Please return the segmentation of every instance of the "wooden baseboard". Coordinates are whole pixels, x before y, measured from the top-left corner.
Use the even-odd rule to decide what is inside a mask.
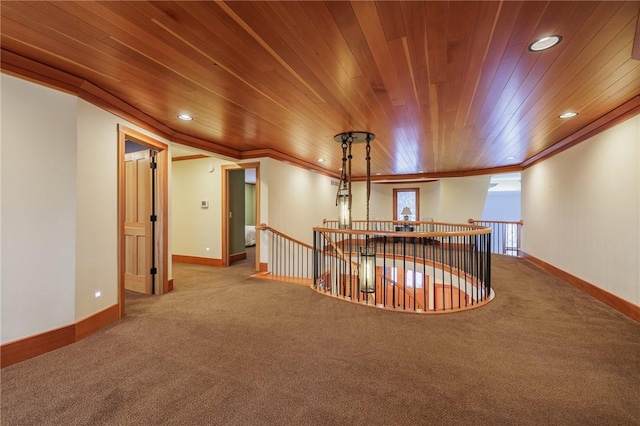
[[[244,253],[231,254],[229,257],[229,262],[232,263],[246,259],[246,252],[242,252]]]
[[[0,369],[63,347],[76,342],[94,332],[119,319],[119,305],[116,304],[84,319],[76,323],[19,340],[7,343],[0,346]]]
[[[75,326],[75,337],[76,341],[80,340],[100,329],[116,321],[119,319],[119,305],[116,304],[76,323]]]
[[[168,280],[167,288],[167,292],[169,292],[173,291],[174,287],[174,282],[173,278],[172,278]]]
[[[0,348],[0,359],[1,357],[0,367],[3,368],[17,363],[43,354],[65,346],[75,342],[75,324],[63,327],[2,345]]]
[[[560,279],[592,296],[602,302],[635,320],[640,322],[640,306],[634,304],[595,285],[573,275],[554,266],[525,252],[521,251],[520,256]]]
[[[260,262],[259,267],[259,272],[269,272],[269,267],[268,263],[264,262]]]
[[[224,266],[222,260],[223,259],[206,258],[202,257],[179,255],[174,254],[172,257],[172,261],[182,263],[194,264],[210,266],[216,266],[220,267]]]

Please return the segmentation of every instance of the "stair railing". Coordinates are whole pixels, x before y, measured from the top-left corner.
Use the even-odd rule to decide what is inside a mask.
[[[258,227],[263,233],[261,241],[265,241],[268,249],[268,273],[275,277],[291,278],[310,281],[313,276],[313,247],[310,245],[289,236],[263,223]]]
[[[492,228],[492,239],[491,252],[497,254],[512,256],[519,256],[521,247],[521,229],[523,225],[523,221],[501,221],[468,219],[469,224]]]

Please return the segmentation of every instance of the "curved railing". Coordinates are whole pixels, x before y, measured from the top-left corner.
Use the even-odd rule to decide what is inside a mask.
[[[491,283],[491,229],[483,226],[430,222],[374,221],[352,221],[352,229],[338,229],[337,221],[325,221],[323,227],[314,227],[313,289],[320,293],[362,304],[401,311],[429,313],[453,312],[483,305],[494,298]],[[361,281],[365,272],[361,271],[362,250],[366,246],[370,253],[374,252],[375,276],[368,287],[363,287]]]

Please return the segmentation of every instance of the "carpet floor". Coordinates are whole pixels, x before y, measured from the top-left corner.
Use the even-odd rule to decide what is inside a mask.
[[[557,279],[523,259],[494,256],[491,275],[497,298],[484,307],[456,314],[438,315],[401,314],[357,305],[325,297],[299,285],[252,278],[254,262],[247,260],[226,268],[173,264],[174,291],[162,297],[127,294],[126,317],[77,343],[1,370],[1,425],[373,425],[640,425],[640,324]]]

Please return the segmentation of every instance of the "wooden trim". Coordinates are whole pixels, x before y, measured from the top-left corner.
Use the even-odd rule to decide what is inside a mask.
[[[231,254],[229,257],[230,264],[238,261],[245,260],[247,256],[246,257],[246,252],[243,253]]]
[[[377,175],[371,176],[371,181],[377,183],[389,183],[394,184],[411,180],[409,183],[421,183],[428,180],[455,177],[467,177],[508,173],[523,171],[522,165],[513,165],[511,166],[507,166],[473,170],[466,170],[446,172],[436,172],[416,174],[392,175]],[[365,181],[367,177],[353,177],[353,182],[361,181]],[[382,181],[389,181],[387,182],[380,182]]]
[[[174,287],[174,282],[173,278],[172,278],[168,280],[168,291],[166,292],[169,292],[173,291]]]
[[[79,88],[83,80],[80,78],[62,71],[32,60],[5,49],[0,49],[2,72],[19,78],[57,90],[77,96],[79,95]]]
[[[125,146],[126,140],[125,135],[121,130],[118,124],[118,144],[117,173],[118,177],[117,188],[117,199],[118,241],[117,243],[118,247],[118,264],[117,268],[118,272],[118,295],[119,315],[120,319],[124,316],[125,304],[124,277],[125,271],[125,220],[126,216],[125,205],[125,195],[126,191],[125,184]]]
[[[278,231],[263,223],[258,228],[257,226],[257,230],[268,230],[272,233],[295,243],[309,249],[313,250],[313,246],[298,240]]]
[[[269,272],[269,264],[265,262],[260,262],[258,271],[261,273],[265,273]]]
[[[289,154],[285,154],[270,148],[252,150],[240,152],[240,159],[252,159],[265,157],[277,160],[307,170],[313,171],[332,178],[339,179],[340,177],[339,173],[330,171],[315,164],[298,159],[293,157]],[[361,180],[365,180],[364,176]]]
[[[106,326],[118,320],[119,318],[119,305],[115,304],[97,313],[75,323],[75,340],[78,341]]]
[[[208,156],[201,154],[194,154],[196,155],[191,155],[178,157],[174,157],[173,156],[172,161],[183,161],[188,160],[205,158],[209,158]]]
[[[260,270],[260,262],[261,240],[260,238],[261,234],[256,226],[261,223],[260,220],[260,198],[261,194],[260,189],[261,188],[260,181],[260,163],[258,162],[256,163],[247,163],[250,164],[257,164],[256,168],[256,183],[254,184],[255,192],[255,221],[256,225],[255,248],[255,270],[258,271]]]
[[[112,323],[116,321],[120,318],[120,308],[119,304],[115,304],[73,324],[4,344],[0,348],[0,369],[52,351],[76,342]]]
[[[1,369],[17,363],[43,354],[65,346],[75,342],[75,325],[72,324],[53,330],[45,332],[29,337],[2,345],[0,348]]]
[[[118,132],[126,138],[127,137],[134,139],[141,144],[154,148],[158,150],[168,150],[168,145],[153,138],[143,133],[139,132],[124,125],[118,123]]]
[[[640,306],[634,304],[597,286],[558,268],[525,252],[520,251],[522,257],[537,266],[569,284],[592,296],[602,302],[635,320],[640,322]]]
[[[260,221],[260,190],[261,186],[260,171],[260,162],[247,162],[221,166],[221,196],[222,238],[222,266],[229,266],[231,263],[228,244],[229,238],[228,220],[224,219],[228,217],[229,208],[228,191],[228,174],[230,170],[256,168],[256,180],[255,184],[256,198],[255,208],[256,224],[257,231]],[[258,269],[261,243],[260,242],[260,233],[256,231],[256,242],[255,246],[256,260],[256,272]]]
[[[168,196],[169,190],[169,149],[163,150],[161,176],[158,178],[161,180],[162,198],[162,260],[163,264],[162,271],[162,284],[163,294],[170,292],[169,279],[169,219],[169,200]]]
[[[180,263],[194,264],[219,267],[224,266],[222,259],[206,258],[193,256],[172,254],[172,261]]]
[[[521,163],[524,170],[538,163],[562,152],[590,138],[591,138],[640,113],[640,94],[596,120],[564,139]]]
[[[375,181],[372,177],[372,183],[374,183],[378,185],[390,185],[413,184],[421,184],[426,183],[439,182],[439,179],[423,179],[409,180],[379,181]]]
[[[512,224],[523,225],[523,220],[517,221],[506,221],[486,220],[479,220],[471,219],[472,218],[468,219],[468,223],[473,225],[477,225],[482,222],[482,223],[501,224]],[[478,225],[481,226],[483,225]]]
[[[253,275],[251,277],[267,280],[276,281],[284,283],[289,283],[294,284],[301,285],[305,287],[313,287],[313,279],[309,278],[292,277],[282,276],[273,275],[269,273],[264,273],[260,272]]]
[[[397,202],[397,194],[404,192],[414,192],[416,197],[416,210],[413,215],[416,219],[420,218],[420,188],[393,188],[393,219],[397,221],[398,220],[397,213],[398,209]]]

